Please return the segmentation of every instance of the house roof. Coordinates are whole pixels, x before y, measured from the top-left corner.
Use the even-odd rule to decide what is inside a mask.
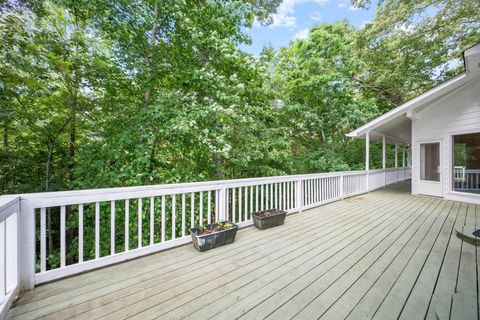
[[[390,142],[410,143],[411,139],[411,119],[415,118],[416,114],[428,106],[430,103],[439,99],[470,82],[473,76],[480,75],[480,44],[477,45],[465,51],[464,54],[465,71],[451,79],[441,83],[422,94],[408,101],[371,121],[347,134],[347,137],[364,138],[366,133],[369,132],[371,140],[380,140],[385,136]]]

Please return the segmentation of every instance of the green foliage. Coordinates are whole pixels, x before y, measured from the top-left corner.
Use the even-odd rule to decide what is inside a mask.
[[[477,0],[454,1],[442,0],[406,1],[380,0],[375,21],[358,30],[343,21],[315,26],[307,39],[293,41],[279,52],[267,46],[257,58],[239,50],[239,45],[251,42],[244,31],[256,21],[267,25],[280,0],[218,1],[118,0],[73,1],[69,0],[17,1],[0,1],[0,117],[2,145],[0,152],[1,194],[11,193],[125,186],[359,169],[364,169],[364,141],[346,139],[344,134],[461,70],[461,52],[479,40],[480,8]],[[85,205],[85,259],[94,258],[94,207]],[[48,247],[49,267],[58,266],[58,232],[52,226],[58,225],[58,207],[48,212],[52,243]],[[67,213],[69,261],[76,260],[77,208],[71,207]],[[101,207],[101,254],[109,254],[109,208]],[[123,249],[124,207],[117,205],[117,250]],[[130,242],[132,248],[137,244],[136,203],[131,201]],[[381,168],[380,145],[372,142],[372,167]],[[143,228],[147,231],[149,199],[145,199],[142,214]],[[387,159],[392,166],[393,149],[389,146]],[[360,7],[369,6],[369,1],[352,1]],[[167,228],[166,239],[171,237],[171,228]],[[140,239],[146,246],[150,240]]]

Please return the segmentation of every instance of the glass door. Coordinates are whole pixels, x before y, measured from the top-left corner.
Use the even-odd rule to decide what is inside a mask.
[[[420,162],[420,178],[418,182],[418,192],[421,194],[442,197],[443,195],[443,191],[441,181],[441,162],[441,151],[442,146],[441,142],[428,142],[419,144]]]
[[[439,141],[434,143],[424,143],[420,144],[420,160],[421,164],[420,177],[421,180],[429,181],[433,181],[440,182],[440,145]]]

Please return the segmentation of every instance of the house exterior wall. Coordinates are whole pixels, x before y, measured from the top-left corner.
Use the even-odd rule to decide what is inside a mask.
[[[468,83],[445,96],[433,102],[426,108],[417,114],[416,119],[412,119],[412,193],[415,194],[423,193],[420,181],[420,150],[419,143],[433,141],[441,141],[441,195],[448,199],[480,203],[480,195],[473,195],[455,192],[452,191],[452,135],[477,132],[480,132],[480,79],[476,76]]]

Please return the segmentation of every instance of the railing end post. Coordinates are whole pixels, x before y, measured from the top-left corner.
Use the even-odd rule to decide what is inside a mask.
[[[303,187],[303,181],[304,180],[300,179],[296,181],[296,202],[295,200],[296,207],[296,211],[301,212],[303,211],[303,196],[304,192]]]
[[[25,199],[21,199],[17,218],[18,224],[17,242],[18,246],[18,283],[19,291],[29,290],[34,288],[35,280],[35,209],[27,203]]]

